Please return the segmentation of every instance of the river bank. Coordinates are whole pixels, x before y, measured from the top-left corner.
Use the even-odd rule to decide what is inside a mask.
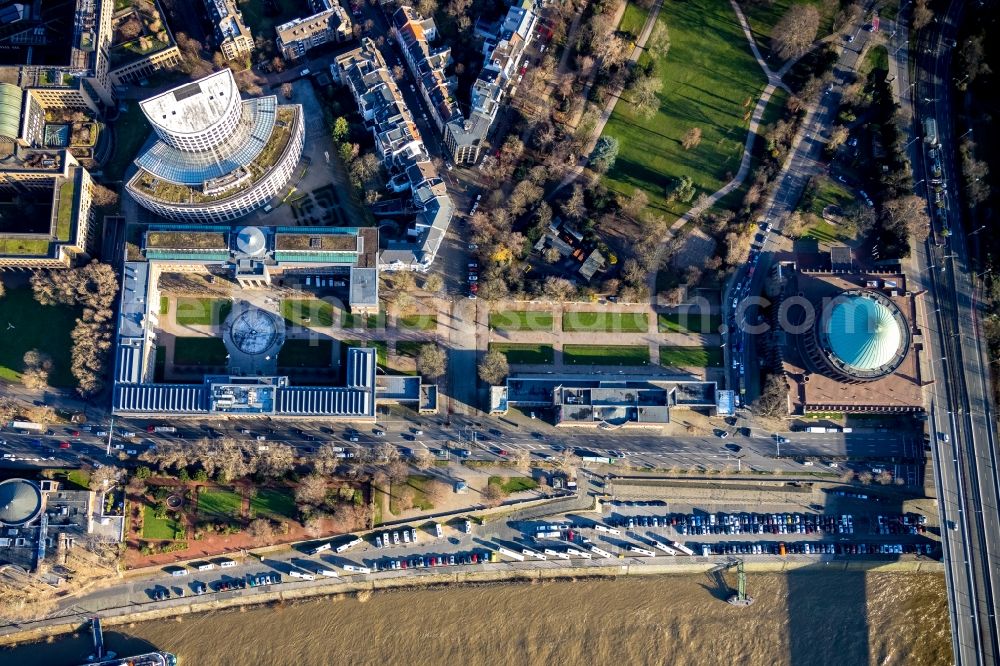
[[[327,597],[394,589],[492,584],[508,582],[533,582],[562,579],[591,579],[704,574],[718,567],[719,562],[700,558],[654,558],[639,560],[633,558],[620,563],[588,560],[561,563],[552,561],[496,563],[475,569],[430,569],[388,572],[366,576],[353,576],[343,579],[321,579],[316,581],[286,582],[266,588],[248,588],[232,592],[202,596],[190,596],[146,604],[149,608],[138,608],[134,605],[103,610],[99,613],[106,628],[199,613],[301,600],[313,597]],[[944,571],[940,562],[910,559],[895,561],[849,560],[823,561],[817,556],[791,556],[787,558],[744,562],[747,573],[777,573],[818,571],[832,576],[840,572],[847,575],[874,571],[888,573],[940,573]],[[0,637],[0,646],[36,641],[76,632],[87,617],[83,613],[63,617],[24,623],[3,628]]]
[[[854,664],[929,665],[949,663],[951,654],[944,575],[803,567],[780,573],[749,573],[748,589],[757,601],[748,609],[726,605],[716,581],[703,573],[620,577],[486,581],[333,594],[309,600],[288,597],[263,606],[221,609],[147,622],[105,622],[108,645],[119,651],[152,646],[179,654],[182,665],[210,666],[248,663],[307,666],[335,663],[455,663],[472,664],[574,662],[594,664],[672,664],[700,666],[728,663],[850,666]],[[0,663],[70,666],[86,655],[87,636],[0,650]]]

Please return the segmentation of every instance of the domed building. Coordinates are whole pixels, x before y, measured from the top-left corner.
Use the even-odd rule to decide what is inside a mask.
[[[922,332],[917,320],[919,294],[908,290],[908,280],[902,272],[884,269],[873,271],[859,270],[852,261],[834,262],[832,254],[797,254],[795,262],[785,262],[777,273],[781,282],[781,304],[775,311],[773,341],[788,388],[788,410],[790,414],[865,413],[895,413],[923,411],[922,379],[919,358],[922,347]]]
[[[907,323],[899,307],[889,298],[871,289],[848,290],[827,303],[823,310],[819,325],[813,328],[813,335],[806,338],[806,350],[815,365],[825,369],[843,381],[852,383],[872,381],[890,375],[901,364],[909,348],[910,340]]]
[[[41,489],[29,480],[15,478],[0,482],[0,525],[7,527],[17,527],[29,524],[37,518],[41,511],[43,503]]]

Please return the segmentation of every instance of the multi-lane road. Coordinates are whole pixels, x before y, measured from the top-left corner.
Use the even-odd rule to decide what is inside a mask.
[[[936,225],[936,235],[916,252],[917,284],[928,290],[926,309],[934,349],[930,356],[934,383],[929,392],[930,410],[941,515],[945,556],[956,664],[995,664],[1000,657],[996,609],[1000,599],[996,580],[1000,573],[1000,489],[997,464],[998,453],[989,385],[989,366],[981,344],[977,300],[978,278],[970,267],[959,197],[960,173],[956,164],[956,143],[951,94],[951,47],[957,37],[964,4],[954,0],[936,22],[921,32],[916,55],[915,129],[923,119],[935,118],[941,147],[942,179],[951,193],[946,214],[950,237],[942,234],[943,225]],[[925,170],[928,145],[916,145],[912,153],[915,181],[926,183],[930,176]],[[925,185],[930,211],[935,210],[930,186]]]
[[[758,391],[754,379],[759,376],[758,358],[766,358],[765,354],[758,354],[756,343],[759,338],[755,330],[760,303],[754,298],[762,293],[764,283],[772,264],[772,255],[780,241],[779,235],[785,219],[795,210],[810,179],[825,170],[821,157],[838,112],[844,88],[854,80],[859,58],[864,51],[872,34],[862,27],[873,4],[869,1],[859,19],[839,32],[852,40],[844,43],[841,53],[833,69],[833,80],[806,115],[792,143],[791,151],[778,177],[777,183],[764,206],[765,214],[752,245],[749,261],[737,270],[729,281],[723,304],[730,325],[726,349],[726,366],[729,381],[727,385],[742,395],[744,403],[752,400]]]
[[[0,450],[7,464],[31,466],[59,466],[82,461],[113,465],[120,454],[133,460],[152,445],[163,446],[172,441],[194,441],[206,437],[233,437],[262,447],[285,442],[304,458],[326,442],[357,453],[388,441],[408,457],[420,449],[447,450],[456,462],[460,451],[467,450],[469,459],[496,462],[526,452],[532,461],[556,460],[566,450],[580,455],[615,458],[632,468],[737,471],[752,473],[838,472],[849,468],[857,471],[884,468],[914,487],[922,481],[922,442],[917,434],[874,430],[848,433],[772,432],[754,428],[750,431],[726,427],[727,437],[720,437],[721,429],[712,434],[665,437],[649,432],[620,432],[610,436],[602,431],[556,428],[540,420],[527,419],[421,418],[400,409],[382,412],[376,426],[352,428],[304,422],[296,425],[256,420],[236,421],[176,421],[174,433],[146,433],[147,421],[115,420],[111,457],[105,455],[109,438],[94,433],[110,431],[110,425],[91,424],[91,430],[78,430],[78,426],[55,426],[51,435],[21,434],[7,429],[0,433]],[[63,441],[69,443],[70,449],[58,448]]]

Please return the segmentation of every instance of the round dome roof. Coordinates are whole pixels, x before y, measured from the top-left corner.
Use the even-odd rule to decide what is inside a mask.
[[[248,255],[255,256],[262,254],[266,248],[266,242],[264,234],[258,227],[244,227],[238,232],[237,239],[237,247],[240,252]]]
[[[41,508],[42,499],[41,492],[37,486],[29,481],[22,479],[10,479],[0,483],[0,523],[7,525],[21,525],[29,522],[37,516]]]
[[[826,333],[831,351],[846,365],[862,371],[873,371],[889,364],[895,359],[903,344],[904,336],[891,310],[882,303],[859,295],[852,295],[835,304],[828,320]]]

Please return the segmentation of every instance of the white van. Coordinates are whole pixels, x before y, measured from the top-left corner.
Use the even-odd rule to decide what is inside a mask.
[[[238,564],[234,560],[228,559],[223,559],[218,562],[220,568],[231,568],[236,566]]]
[[[200,571],[207,571],[212,570],[216,567],[213,563],[205,563],[198,565],[197,569]]]

